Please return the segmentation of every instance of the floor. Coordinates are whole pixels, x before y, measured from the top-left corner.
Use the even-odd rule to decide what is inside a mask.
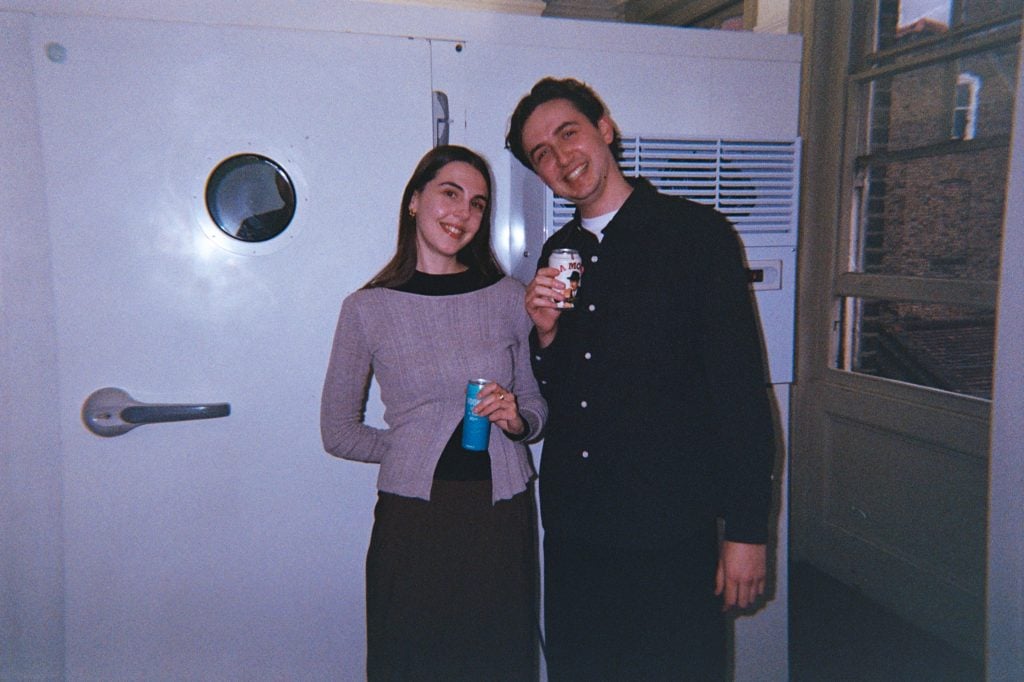
[[[984,680],[982,663],[958,651],[953,647],[914,627],[870,601],[858,592],[804,563],[794,563],[790,568],[790,669],[792,682],[911,682],[971,682]]]

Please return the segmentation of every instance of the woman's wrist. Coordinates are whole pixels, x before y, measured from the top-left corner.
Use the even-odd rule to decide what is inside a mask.
[[[511,421],[509,423],[509,429],[503,429],[503,432],[512,440],[516,441],[525,439],[529,431],[528,423],[520,416],[517,417],[518,424]]]

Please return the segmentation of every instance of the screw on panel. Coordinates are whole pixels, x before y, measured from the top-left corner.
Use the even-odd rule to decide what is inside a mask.
[[[55,42],[46,43],[45,49],[48,59],[55,63],[62,63],[66,61],[67,57],[67,49],[62,45]]]

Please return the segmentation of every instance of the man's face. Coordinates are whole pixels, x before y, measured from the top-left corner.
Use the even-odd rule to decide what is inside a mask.
[[[527,119],[522,130],[523,146],[536,172],[552,191],[577,205],[584,216],[589,217],[615,210],[615,205],[605,207],[609,172],[618,172],[615,160],[608,146],[614,135],[614,127],[605,115],[595,125],[566,99],[555,99],[539,105]]]

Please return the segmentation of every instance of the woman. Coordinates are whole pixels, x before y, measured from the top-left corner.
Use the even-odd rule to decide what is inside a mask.
[[[367,592],[368,680],[529,680],[537,677],[537,557],[531,462],[525,442],[538,436],[548,411],[530,369],[528,335],[532,325],[523,308],[523,285],[504,275],[490,247],[491,185],[489,166],[478,154],[459,146],[441,146],[424,155],[405,188],[399,218],[398,248],[390,262],[362,288],[343,301],[323,391],[320,423],[325,450],[339,457],[379,464],[378,499],[366,568]],[[492,424],[486,452],[469,451],[460,446],[467,380],[488,378],[475,411]],[[370,371],[379,383],[388,429],[372,428],[361,421]]]

